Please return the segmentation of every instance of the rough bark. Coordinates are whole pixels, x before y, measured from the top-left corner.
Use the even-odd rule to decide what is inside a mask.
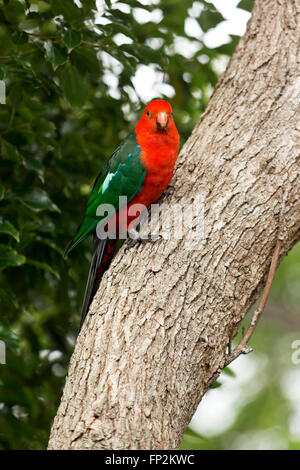
[[[185,429],[202,397],[219,374],[226,360],[226,349],[239,324],[260,293],[267,275],[276,240],[283,188],[286,194],[284,236],[280,260],[300,237],[299,195],[300,79],[300,0],[257,0],[245,35],[240,41],[226,71],[220,79],[204,115],[183,147],[173,182],[176,192],[163,200],[188,206],[198,195],[204,203],[205,228],[204,239],[200,250],[186,250],[183,240],[162,240],[136,248],[125,254],[123,248],[105,275],[75,347],[61,403],[53,425],[49,449],[173,449],[179,446]]]

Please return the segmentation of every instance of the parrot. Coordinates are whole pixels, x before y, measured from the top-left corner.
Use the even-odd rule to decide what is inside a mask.
[[[157,99],[148,103],[140,119],[133,130],[123,141],[110,157],[96,179],[89,196],[85,213],[75,235],[66,246],[64,253],[68,255],[75,247],[89,236],[93,234],[93,253],[88,276],[82,308],[79,331],[80,331],[88,312],[91,303],[99,287],[103,274],[107,270],[114,255],[117,250],[121,233],[127,232],[130,224],[134,224],[134,219],[138,220],[137,214],[130,216],[130,207],[134,204],[141,204],[148,208],[158,200],[168,187],[173,175],[179,149],[180,139],[174,120],[170,103],[161,99]],[[107,232],[107,236],[98,238],[98,227],[102,225],[107,227],[108,219],[96,210],[104,204],[111,204],[115,210],[115,223],[118,229],[113,233]],[[125,196],[126,203],[122,204],[121,196]]]

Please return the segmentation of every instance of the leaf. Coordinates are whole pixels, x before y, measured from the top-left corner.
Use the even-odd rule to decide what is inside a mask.
[[[78,7],[73,0],[51,0],[52,10],[55,16],[58,15],[63,15],[66,22],[71,24],[75,26],[75,28],[82,24],[85,18],[84,16],[84,12],[83,8]]]
[[[224,19],[221,13],[215,9],[205,4],[205,7],[201,13],[199,18],[198,20],[201,27],[204,32],[206,32],[210,29],[216,27],[220,22],[224,20]]]
[[[47,36],[48,35],[55,35],[57,31],[57,26],[52,18],[51,20],[45,21],[40,24],[40,29],[41,33]]]
[[[214,381],[210,387],[210,389],[213,389],[218,388],[223,384],[217,381],[215,381],[215,383]]]
[[[4,197],[4,195],[5,191],[3,186],[1,184],[0,187],[0,202]]]
[[[45,90],[49,96],[53,93],[55,95],[61,94],[61,90],[54,81],[50,79],[50,78],[43,74],[39,74],[38,77],[39,82],[40,82]]]
[[[52,121],[42,118],[39,121],[39,131],[41,131],[47,133],[51,133],[56,130],[56,126],[55,125]]]
[[[67,51],[66,49],[51,42],[49,44],[49,42],[45,45],[46,53],[45,58],[51,63],[54,70],[54,71],[60,66],[67,62],[68,56]]]
[[[238,43],[240,38],[239,36],[231,35],[230,34],[231,40],[231,42],[229,43],[223,44],[215,49],[215,51],[219,52],[222,54],[226,54],[230,56],[232,55]]]
[[[23,5],[23,3],[19,1],[14,1],[10,0],[10,1],[5,0],[5,5],[3,9],[3,12],[5,16],[6,21],[15,26],[18,27],[21,20],[26,18],[25,13],[25,1]],[[3,21],[4,20],[1,20],[1,25]]]
[[[86,1],[82,2],[82,8],[85,14],[86,15],[90,16],[92,14],[92,10],[97,10],[96,0],[84,0]]]
[[[61,255],[63,255],[63,250],[59,247],[58,247],[54,241],[50,239],[46,239],[39,236],[37,238],[36,236],[36,241],[37,241],[49,247],[57,252]]]
[[[17,83],[12,85],[9,90],[9,96],[12,107],[17,107],[20,103],[22,99],[23,92],[22,87],[21,85]]]
[[[221,371],[223,372],[227,375],[231,377],[236,377],[236,375],[231,368],[227,367],[226,367]]]
[[[249,12],[252,12],[253,6],[254,1],[252,0],[242,0],[238,3],[237,8],[239,8],[245,10]]]
[[[133,33],[131,29],[127,26],[123,24],[118,22],[114,22],[103,26],[101,26],[101,30],[107,34],[110,35],[114,35],[120,33],[121,33],[135,41],[137,41],[136,37]]]
[[[68,49],[68,52],[72,51],[75,48],[80,45],[80,44],[82,40],[82,34],[79,32],[74,30],[68,29],[69,30],[65,30],[63,34],[63,40]]]
[[[0,330],[0,339],[5,342],[5,345],[13,350],[17,351],[20,342],[20,338],[9,328],[10,329],[4,329],[3,326]],[[0,301],[1,299],[1,293],[0,295]]]
[[[146,10],[151,11],[151,5],[149,1],[149,5],[143,3],[137,0],[126,0],[126,4],[130,5],[132,7],[142,8]],[[154,2],[153,3],[154,5]]]
[[[28,42],[28,35],[26,32],[22,31],[15,31],[11,36],[12,41],[17,45],[22,45]]]
[[[34,266],[35,266],[49,272],[54,275],[57,279],[60,279],[60,277],[59,273],[52,268],[48,263],[42,262],[35,260],[27,258],[25,263]]]
[[[31,170],[35,171],[38,175],[41,181],[44,182],[44,168],[40,161],[40,160],[38,156],[29,152],[23,151],[22,154],[22,162],[25,167],[29,170]]]
[[[151,47],[144,45],[139,45],[139,50],[141,57],[146,58],[148,61],[161,64],[165,63],[165,59],[162,55],[160,51],[152,49]]]
[[[38,28],[39,25],[41,21],[41,19],[40,15],[36,12],[30,12],[30,13],[26,15],[24,19],[18,24],[19,28],[25,31],[27,30],[31,33],[33,29]]]
[[[26,223],[22,228],[22,230],[31,231],[36,231],[44,233],[53,233],[55,230],[55,226],[51,220],[38,220],[34,222],[26,222]]]
[[[7,302],[11,303],[17,308],[19,304],[18,305],[18,300],[14,293],[7,289],[1,287],[0,290],[0,302]]]
[[[0,67],[0,80],[3,80],[5,75],[5,71],[4,68]]]
[[[11,236],[18,242],[19,242],[19,233],[17,229],[8,221],[4,221],[1,216],[0,219],[0,232],[3,233],[7,234]]]
[[[0,270],[2,270],[8,267],[19,266],[20,266],[24,264],[26,260],[25,256],[21,255],[14,250],[10,247],[6,245],[0,245]]]
[[[72,106],[83,106],[87,98],[89,89],[88,85],[84,77],[80,73],[76,67],[72,66],[70,61],[63,69],[60,75],[60,82],[63,89],[68,100]]]
[[[8,160],[14,162],[18,162],[19,160],[19,153],[15,146],[14,146],[8,142],[6,140],[2,139],[1,150],[1,154],[3,159]]]
[[[29,60],[23,57],[16,57],[14,58],[17,63],[21,65],[21,66],[24,70],[33,72],[34,73],[30,62]]]
[[[72,60],[80,71],[84,73],[88,72],[94,75],[98,75],[100,72],[99,60],[98,59],[95,50],[90,50],[84,47],[80,46],[73,51],[71,56]]]
[[[43,190],[35,188],[37,189],[26,190],[12,191],[7,191],[7,197],[18,200],[23,204],[33,210],[37,212],[45,210],[55,211],[60,212],[59,208],[54,204],[47,193]]]
[[[51,8],[51,5],[48,4],[50,3],[40,0],[38,2],[38,7],[39,13],[43,13],[47,11]]]

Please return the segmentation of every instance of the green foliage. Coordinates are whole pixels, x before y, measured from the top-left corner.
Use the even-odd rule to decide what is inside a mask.
[[[200,117],[218,77],[213,61],[232,55],[236,42],[235,38],[228,44],[212,50],[199,39],[196,52],[186,57],[176,49],[176,39],[194,40],[185,30],[185,21],[193,0],[165,0],[158,4],[144,5],[136,0],[126,1],[126,10],[118,4],[105,3],[100,22],[95,26],[96,0],[83,0],[80,7],[71,0],[32,1],[0,0],[0,80],[6,80],[6,105],[0,105],[0,196],[1,204],[0,239],[1,301],[0,337],[7,345],[7,365],[1,365],[0,408],[0,449],[30,449],[45,448],[50,426],[58,405],[69,358],[73,348],[79,321],[79,315],[91,253],[89,241],[72,253],[72,259],[63,259],[62,249],[75,232],[85,205],[88,188],[109,156],[133,126],[144,104],[134,90],[132,79],[141,65],[148,65],[164,74],[164,80],[175,89],[172,101],[175,118],[183,143]],[[202,1],[204,8],[197,20],[205,32],[223,19],[209,3]],[[106,76],[111,73],[117,81],[115,93],[111,92]],[[137,20],[137,9],[149,14],[149,20],[142,23]],[[153,20],[152,14],[158,7],[161,11],[161,21]],[[118,44],[117,38],[121,33],[126,39],[125,43]]]
[[[298,421],[299,405],[299,386],[297,386],[299,378],[299,364],[292,362],[292,355],[295,350],[292,346],[294,341],[299,341],[300,321],[299,295],[300,243],[298,243],[284,260],[276,272],[269,300],[258,326],[250,342],[255,351],[246,356],[242,356],[223,370],[218,383],[217,394],[213,398],[212,406],[218,408],[220,400],[225,406],[228,423],[225,429],[221,418],[222,428],[218,430],[219,416],[214,415],[215,423],[214,429],[206,436],[202,428],[200,436],[194,429],[186,431],[181,447],[183,449],[300,449],[300,438]],[[238,335],[234,340],[233,346],[239,342],[242,336],[243,329],[247,328],[251,315],[250,311],[242,325]],[[210,395],[215,390],[209,390],[198,409],[201,417],[201,409]],[[242,370],[248,379],[241,382]],[[235,417],[231,421],[228,417],[231,413]],[[239,363],[239,367],[235,373],[233,370]],[[229,399],[232,393],[235,400]],[[204,414],[207,421],[209,415]]]
[[[238,3],[237,7],[245,10],[251,12],[253,7],[253,4],[254,0],[242,0]]]
[[[68,49],[68,52],[70,52],[75,48],[79,46],[82,40],[82,33],[74,30],[67,29],[63,32],[62,37],[64,42]]]
[[[46,52],[45,57],[51,64],[55,72],[59,66],[60,66],[66,63],[68,59],[68,54],[66,49],[55,44],[51,43],[50,43],[46,49]]]
[[[66,97],[71,105],[80,107],[84,105],[88,96],[89,86],[86,80],[80,73],[76,67],[72,66],[70,62],[63,68],[60,74],[60,82]]]
[[[220,22],[224,20],[224,19],[220,12],[215,9],[210,3],[204,2],[205,7],[201,13],[199,19],[199,23],[203,31],[205,32],[212,28],[216,27]]]

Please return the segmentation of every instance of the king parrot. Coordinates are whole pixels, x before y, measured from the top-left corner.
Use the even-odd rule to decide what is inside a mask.
[[[67,245],[64,254],[68,253],[92,233],[94,237],[94,249],[82,309],[80,329],[83,323],[92,300],[99,286],[103,273],[108,267],[118,244],[120,233],[128,230],[129,225],[138,217],[127,214],[132,204],[142,204],[147,207],[156,202],[168,186],[172,178],[179,148],[179,135],[173,119],[171,105],[163,100],[154,100],[147,105],[141,118],[137,124],[134,131],[129,134],[108,160],[103,171],[98,175],[88,200],[86,211],[74,237]],[[107,233],[107,237],[97,238],[99,223],[107,226],[107,217],[96,209],[104,204],[111,204],[115,210],[115,220],[118,230],[114,235]],[[126,196],[128,202],[120,206],[119,196]]]

